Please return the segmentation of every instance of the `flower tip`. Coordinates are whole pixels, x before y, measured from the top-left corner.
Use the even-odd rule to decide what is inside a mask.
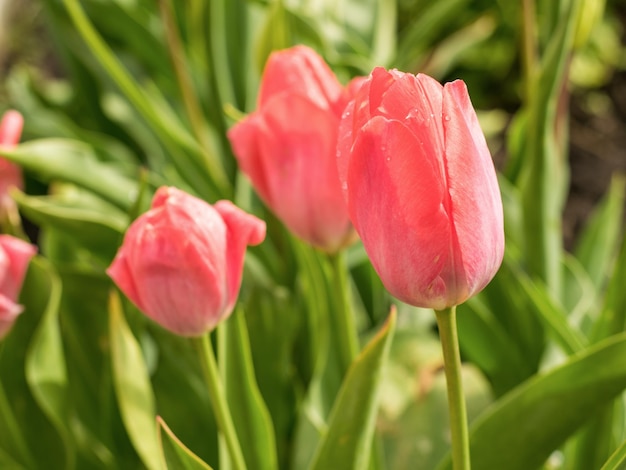
[[[236,233],[246,234],[244,236],[247,245],[254,246],[262,243],[266,235],[266,226],[265,222],[255,216],[244,211],[228,200],[220,200],[215,203],[214,207],[223,219],[229,229]]]
[[[4,113],[0,122],[0,145],[14,146],[18,143],[22,132],[24,121],[23,116],[17,111],[13,110],[9,110]]]

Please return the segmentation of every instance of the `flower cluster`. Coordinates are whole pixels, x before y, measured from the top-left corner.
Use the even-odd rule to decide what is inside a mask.
[[[268,60],[259,94],[258,109],[233,127],[228,134],[241,169],[248,176],[261,198],[298,237],[328,252],[336,252],[353,240],[354,226],[386,288],[399,299],[414,305],[440,309],[461,303],[482,289],[494,276],[502,260],[504,245],[502,206],[494,166],[463,81],[441,85],[432,78],[376,68],[368,78],[357,78],[344,88],[321,58],[308,47],[301,46],[273,53]],[[180,335],[198,335],[211,330],[232,311],[240,284],[245,247],[262,242],[266,228],[261,221],[223,200],[212,206],[175,188],[160,188],[149,211],[133,223],[108,273],[125,293],[145,313],[166,328]]]

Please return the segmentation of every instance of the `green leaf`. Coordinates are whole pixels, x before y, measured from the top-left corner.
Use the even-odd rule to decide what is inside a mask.
[[[626,440],[620,446],[611,456],[603,466],[600,470],[622,470],[626,469]]]
[[[220,366],[225,377],[224,383],[229,406],[248,469],[253,470],[270,470],[277,469],[276,443],[273,424],[256,382],[250,349],[247,329],[242,311],[234,311],[229,320],[221,324],[218,328]]]
[[[568,321],[566,313],[551,297],[544,286],[531,280],[520,271],[519,280],[519,284],[523,291],[532,302],[535,307],[535,311],[547,330],[563,350],[568,354],[572,354],[581,350],[585,347],[588,341],[584,335],[572,325]]]
[[[212,470],[211,467],[190,451],[174,434],[165,423],[161,417],[157,417],[159,433],[159,439],[162,456],[166,469],[177,470]]]
[[[616,260],[614,269],[608,285],[606,294],[600,315],[595,325],[592,336],[593,340],[599,340],[609,336],[623,331],[626,327],[626,289],[624,289],[624,279],[626,279],[626,236],[623,236],[622,243],[619,254]]]
[[[461,350],[466,357],[479,367],[489,379],[496,395],[500,395],[514,387],[533,374],[533,369],[527,362],[524,352],[519,347],[515,347],[515,339],[505,330],[503,326],[481,300],[481,296],[476,296],[458,307],[457,320]]]
[[[552,35],[550,43],[543,58],[540,70],[533,72],[534,81],[529,87],[537,91],[533,94],[531,103],[527,103],[529,114],[526,123],[526,138],[522,146],[521,160],[523,165],[518,184],[522,193],[522,204],[524,216],[524,229],[526,261],[531,275],[539,277],[546,285],[549,293],[556,298],[560,298],[561,290],[561,275],[562,233],[561,226],[562,208],[567,189],[565,160],[563,152],[564,143],[560,140],[557,130],[561,132],[565,122],[563,113],[559,113],[559,100],[566,85],[565,80],[569,57],[572,51],[574,34],[581,0],[573,0],[562,14],[558,27]]]
[[[450,449],[450,431],[446,381],[443,366],[442,348],[437,334],[432,330],[420,331],[405,324],[404,315],[399,311],[399,325],[392,342],[388,365],[385,369],[382,382],[380,411],[377,421],[377,432],[384,445],[384,454],[387,469],[432,470]],[[469,423],[478,417],[493,400],[490,385],[479,369],[472,364],[464,363],[462,367],[462,378]],[[423,316],[434,317],[431,310]]]
[[[440,33],[442,26],[450,22],[453,18],[458,17],[458,12],[467,9],[468,0],[439,0],[441,1],[423,3],[418,14],[414,14],[410,23],[400,32],[397,57],[394,65],[401,70],[414,70],[416,66],[425,62],[429,47]]]
[[[139,344],[126,322],[118,293],[114,291],[111,294],[109,304],[111,352],[114,385],[123,421],[130,439],[145,465],[151,470],[160,470],[161,466],[158,458],[159,450],[155,417],[155,401],[146,364]]]
[[[112,281],[101,272],[94,272],[93,269],[70,267],[65,265],[57,267],[63,286],[63,293],[61,306],[64,347],[66,357],[69,381],[69,394],[71,398],[74,423],[78,432],[74,432],[75,444],[79,453],[76,468],[94,468],[111,469],[119,467],[121,461],[127,462],[140,463],[125,435],[124,426],[119,415],[111,372],[107,305]]]
[[[46,348],[46,327],[57,312],[58,306],[59,284],[48,263],[37,255],[32,259],[22,287],[19,301],[24,307],[24,311],[18,317],[9,333],[0,341],[0,468],[24,468],[28,469],[49,468],[67,469],[73,456],[69,453],[66,431],[67,420],[60,424],[56,418],[65,411],[62,388],[66,385],[63,378],[63,363],[57,365],[48,377],[32,374],[42,363],[33,364],[33,349]],[[45,382],[49,377],[59,386],[50,398],[41,396],[43,390],[49,383]],[[53,325],[50,336],[56,336]],[[51,352],[58,353],[52,343]],[[30,378],[35,379],[34,383],[29,383]]]
[[[133,180],[116,171],[111,165],[100,162],[91,147],[81,142],[68,139],[62,139],[50,138],[31,141],[20,145],[10,150],[3,150],[4,157],[39,175],[46,181],[59,180],[73,183],[98,195],[124,211],[128,211],[134,202],[138,184]]]
[[[608,278],[609,268],[614,261],[619,245],[619,239],[622,228],[622,219],[624,211],[624,203],[626,196],[626,177],[620,175],[613,178],[608,192],[603,200],[597,208],[582,232],[575,250],[575,255],[589,275],[596,289],[602,289]]]
[[[250,337],[250,346],[257,383],[271,416],[276,437],[278,459],[280,468],[288,468],[288,459],[293,455],[294,429],[294,417],[297,397],[302,387],[298,377],[294,375],[294,349],[297,332],[302,323],[304,312],[295,305],[294,298],[287,289],[274,283],[270,275],[255,257],[246,255],[245,280],[239,302],[246,313],[246,322]]]
[[[306,394],[298,410],[292,455],[292,467],[297,468],[306,468],[310,464],[320,440],[327,427],[327,420],[341,384],[342,374],[338,352],[333,346],[329,316],[331,312],[328,302],[329,293],[326,280],[325,259],[320,253],[295,238],[292,245],[300,268],[299,282],[300,294],[303,299],[303,330],[297,339],[296,349],[299,353],[297,365],[306,387]]]
[[[110,263],[114,257],[122,235],[128,224],[128,219],[123,213],[112,210],[104,212],[81,207],[74,202],[66,198],[53,196],[28,196],[23,193],[15,191],[12,194],[24,214],[32,221],[42,227],[51,227],[61,232],[78,245],[90,251],[105,264]]]
[[[396,313],[393,309],[383,328],[360,353],[351,366],[343,383],[331,412],[328,429],[319,444],[313,462],[310,467],[311,470],[322,470],[332,468],[353,469],[358,470],[368,468],[376,417],[378,410],[382,371],[387,361],[396,323]]]
[[[35,399],[58,431],[63,441],[67,458],[67,468],[73,468],[74,450],[70,432],[68,428],[70,409],[68,390],[68,379],[59,321],[59,309],[62,289],[60,280],[46,260],[38,257],[33,263],[35,269],[41,270],[45,280],[40,287],[48,292],[48,303],[29,347],[26,359],[26,378]]]
[[[376,4],[375,12],[372,13],[374,24],[374,31],[371,49],[371,55],[373,63],[383,66],[389,64],[394,56],[396,51],[396,30],[397,2],[392,2],[385,0],[378,0]]]
[[[566,363],[540,376],[536,376],[518,387],[498,401],[479,418],[470,430],[470,444],[473,470],[505,469],[510,470],[528,470],[539,468],[554,450],[579,428],[626,388],[626,363],[623,359],[626,354],[626,333],[611,338],[571,357]],[[443,470],[452,468],[449,458],[438,467]]]

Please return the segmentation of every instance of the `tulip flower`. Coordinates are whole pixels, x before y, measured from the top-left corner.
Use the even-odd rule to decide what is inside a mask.
[[[23,311],[23,307],[17,303],[18,297],[31,259],[36,253],[36,247],[31,244],[9,235],[0,235],[0,338],[3,338],[8,333],[19,314]]]
[[[238,123],[227,133],[241,169],[250,179],[259,196],[283,223],[299,238],[330,253],[337,251],[354,240],[355,234],[349,219],[340,187],[335,159],[338,129],[342,111],[364,79],[356,78],[344,88],[320,56],[307,46],[297,46],[289,49],[272,53],[266,65],[259,94],[257,110]]]
[[[246,246],[260,244],[266,235],[264,222],[238,208],[229,201],[220,201],[212,206],[204,201],[172,187],[161,187],[155,195],[150,210],[134,221],[128,229],[122,245],[107,272],[117,285],[132,302],[149,317],[165,328],[180,336],[199,336],[215,328],[217,324],[232,312],[240,287]]]
[[[0,121],[0,156],[2,147],[11,148],[17,145],[20,139],[23,126],[23,117],[19,112],[11,110],[5,113]],[[0,206],[6,206],[9,197],[8,193],[9,187],[15,187],[21,189],[23,186],[23,181],[21,169],[19,166],[3,158],[0,158]]]
[[[504,246],[502,203],[493,162],[464,83],[459,80],[443,85],[423,74],[414,75],[376,68],[345,110],[341,124],[338,148],[338,166],[351,220],[360,236],[373,265],[387,289],[397,298],[412,305],[439,310],[459,304],[478,292],[493,278],[502,261]]]

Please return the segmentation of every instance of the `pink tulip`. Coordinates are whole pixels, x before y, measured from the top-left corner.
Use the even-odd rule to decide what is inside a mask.
[[[18,297],[31,259],[36,253],[36,247],[24,241],[9,235],[0,235],[0,338],[3,338],[8,333],[19,314],[23,311],[23,307],[17,303]]]
[[[342,119],[338,149],[338,165],[351,219],[377,272],[388,290],[399,299],[412,305],[440,309],[461,303],[481,290],[494,276],[502,261],[504,246],[502,203],[493,162],[464,83],[459,80],[443,85],[423,74],[414,75],[376,68],[346,110]]]
[[[126,233],[123,243],[107,272],[117,285],[134,304],[149,317],[168,330],[183,336],[198,336],[215,328],[217,324],[231,313],[237,298],[241,282],[244,256],[247,246],[260,244],[265,236],[265,223],[240,209],[228,201],[219,201],[213,206],[180,190],[170,187],[162,187],[157,192],[152,202],[151,209],[133,222]]]
[[[282,222],[296,235],[307,242],[329,252],[334,252],[353,241],[355,235],[349,219],[340,187],[335,159],[338,128],[342,111],[364,79],[355,79],[347,87],[343,87],[320,56],[306,46],[297,46],[286,50],[275,52],[270,56],[265,68],[258,100],[258,109],[237,124],[227,133],[241,169],[250,179],[256,191]]]
[[[5,113],[0,121],[0,155],[2,146],[8,149],[16,146],[19,142],[23,126],[23,117],[19,112],[11,110]],[[23,184],[23,180],[21,168],[17,165],[3,158],[0,158],[0,205],[6,206],[9,195],[9,188],[14,187],[22,190]]]

